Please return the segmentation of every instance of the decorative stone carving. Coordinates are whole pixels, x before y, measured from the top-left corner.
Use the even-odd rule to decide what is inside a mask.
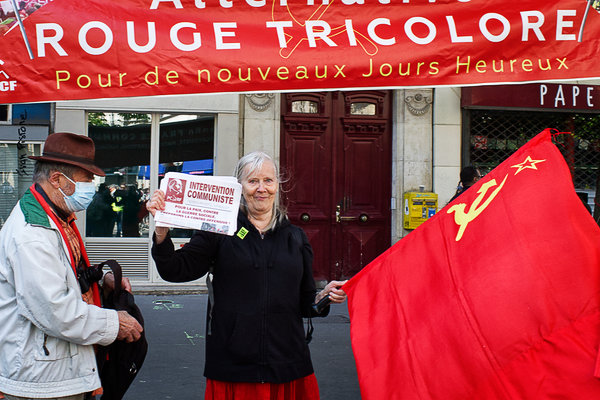
[[[432,99],[428,96],[424,96],[420,93],[418,93],[413,96],[407,96],[405,99],[406,106],[410,113],[416,116],[421,116],[425,114],[430,108],[432,103]]]
[[[272,103],[275,96],[275,94],[269,93],[254,93],[252,94],[246,94],[245,96],[247,100],[250,107],[254,110],[258,112],[262,112],[268,109]]]

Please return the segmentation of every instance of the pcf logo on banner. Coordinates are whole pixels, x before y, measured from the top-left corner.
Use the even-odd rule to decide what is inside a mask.
[[[0,70],[0,79],[4,79],[5,80],[0,80],[0,91],[2,92],[11,91],[15,91],[17,86],[17,81],[15,80],[10,80],[10,79],[9,75],[5,72],[6,71]],[[3,65],[4,63],[1,59],[0,61],[0,65]]]

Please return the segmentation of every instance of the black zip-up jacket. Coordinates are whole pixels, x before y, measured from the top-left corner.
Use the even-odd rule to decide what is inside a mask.
[[[151,252],[162,279],[173,282],[183,282],[197,279],[205,275],[213,266],[214,305],[208,304],[209,311],[212,305],[212,319],[207,316],[206,361],[204,375],[210,379],[232,382],[261,382],[284,383],[309,375],[313,372],[309,349],[306,342],[302,318],[316,316],[311,307],[316,293],[312,270],[313,253],[305,233],[286,219],[262,237],[241,211],[238,216],[238,232],[232,236],[197,231],[186,245],[176,251],[169,237],[160,245],[154,244]],[[326,316],[330,310],[326,309],[320,316]],[[248,231],[244,237],[244,229]]]

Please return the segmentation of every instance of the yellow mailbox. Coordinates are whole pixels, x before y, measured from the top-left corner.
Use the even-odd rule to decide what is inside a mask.
[[[436,213],[438,205],[438,196],[436,193],[428,192],[406,192],[404,195],[404,214],[403,225],[405,229],[415,229]]]

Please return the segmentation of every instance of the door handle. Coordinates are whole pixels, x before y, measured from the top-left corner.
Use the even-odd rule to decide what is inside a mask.
[[[365,214],[361,214],[360,216],[342,216],[341,213],[341,206],[337,204],[336,209],[336,214],[335,212],[336,219],[336,223],[340,223],[341,222],[359,220],[362,222],[367,222],[369,217]]]

